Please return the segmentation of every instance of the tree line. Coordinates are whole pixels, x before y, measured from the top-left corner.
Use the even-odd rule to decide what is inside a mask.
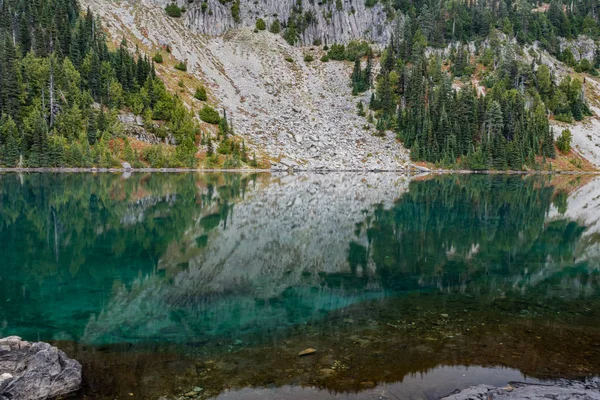
[[[111,167],[120,165],[120,160],[126,160],[135,166],[192,167],[196,165],[196,138],[201,135],[199,124],[178,96],[170,93],[161,79],[157,77],[153,61],[139,51],[130,52],[124,40],[116,50],[109,50],[100,21],[89,9],[83,14],[75,0],[42,0],[30,1],[6,0],[1,4],[0,23],[0,142],[0,165],[30,167],[62,167],[66,166],[89,167]],[[175,147],[156,145],[138,149],[132,148],[117,117],[123,108],[143,117],[145,128],[162,139],[167,138]]]
[[[510,38],[501,42],[497,29],[490,32],[488,44],[476,47],[475,53],[471,53],[467,46],[459,44],[452,47],[449,56],[434,51],[426,56],[427,41],[418,21],[407,18],[404,24],[402,38],[393,37],[381,57],[379,74],[375,77],[371,77],[372,63],[370,55],[364,69],[357,60],[351,78],[354,94],[373,88],[368,119],[376,125],[377,131],[394,130],[407,148],[411,149],[411,158],[416,161],[427,161],[446,167],[458,167],[477,170],[539,168],[544,165],[546,158],[556,158],[555,135],[549,123],[549,114],[562,121],[580,120],[590,113],[583,94],[583,86],[580,80],[566,77],[558,85],[550,69],[539,61],[539,55],[534,53],[531,64],[526,63],[517,54],[522,48]],[[365,115],[363,104],[359,103],[359,114]],[[475,74],[476,65],[482,70]],[[567,151],[570,146],[560,146]]]

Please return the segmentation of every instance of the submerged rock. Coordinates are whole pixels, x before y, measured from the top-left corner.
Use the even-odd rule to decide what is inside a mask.
[[[46,343],[40,342],[33,343],[22,340],[17,336],[0,339],[0,400],[44,400],[66,395],[78,390],[81,385],[81,367],[80,363],[67,357],[64,352]]]
[[[308,348],[308,349],[302,351],[298,353],[298,356],[303,356],[310,355],[316,353],[316,349],[312,348]]]
[[[511,382],[507,387],[501,388],[485,385],[473,386],[445,397],[441,400],[519,400],[523,399],[534,400],[548,400],[546,399],[561,400],[579,399],[586,400],[600,400],[600,378],[586,382],[561,380],[553,384],[535,384],[515,382]]]

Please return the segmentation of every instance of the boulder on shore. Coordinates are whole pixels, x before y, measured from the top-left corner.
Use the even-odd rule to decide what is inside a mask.
[[[67,357],[65,353],[55,347],[43,342],[26,342],[15,336],[0,339],[0,400],[45,400],[67,395],[78,390],[81,385],[81,374],[82,368],[80,363]]]
[[[560,380],[554,383],[545,383],[539,384],[516,382],[512,382],[506,387],[501,388],[485,385],[475,386],[453,393],[441,400],[543,400],[551,399],[556,400],[569,400],[573,399],[590,400],[600,400],[600,378],[587,381],[576,381]]]

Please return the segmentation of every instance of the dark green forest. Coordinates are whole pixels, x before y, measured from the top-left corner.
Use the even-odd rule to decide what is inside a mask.
[[[428,43],[435,47],[445,47],[448,43],[457,41],[464,42],[484,39],[496,28],[504,30],[508,34],[513,34],[517,41],[522,44],[537,41],[554,53],[560,53],[559,37],[574,38],[583,34],[596,39],[600,33],[599,16],[600,6],[596,0],[584,0],[576,2],[554,0],[550,2],[517,0],[482,0],[460,1],[418,0],[364,0],[367,7],[374,7],[381,3],[390,23],[400,14],[409,18],[420,26]],[[285,39],[291,44],[295,44],[315,19],[314,12],[304,9],[302,0],[298,0],[287,21],[276,20],[278,29],[270,29],[274,33],[282,32]],[[339,0],[322,0],[317,3],[329,11],[335,8],[338,12],[343,10],[343,2]],[[326,17],[331,18],[331,13],[325,13]],[[410,47],[411,34],[407,39]]]
[[[598,75],[596,67],[600,66],[600,54],[596,55],[594,62],[584,59],[576,61],[568,48],[560,51],[559,38],[574,38],[581,34],[598,38],[597,2],[584,2],[564,8],[559,2],[552,2],[545,11],[534,10],[532,4],[514,1],[435,4],[397,1],[391,8],[407,14],[395,28],[389,44],[381,55],[379,73],[373,76],[373,51],[367,51],[366,64],[357,57],[351,79],[354,95],[374,89],[368,108],[361,101],[358,105],[358,114],[367,116],[379,133],[389,129],[395,130],[398,137],[411,152],[411,158],[416,161],[425,161],[446,167],[457,167],[476,170],[497,169],[549,168],[545,160],[556,157],[555,139],[570,140],[570,135],[552,131],[548,117],[565,122],[579,121],[591,114],[585,99],[582,80],[566,77],[559,81],[549,67],[541,62],[541,55],[530,47],[528,51],[531,62],[524,62],[525,45],[539,40],[539,47],[578,71]],[[343,59],[344,48],[334,45],[329,50],[328,58]],[[450,48],[449,56],[434,50],[439,47]],[[474,84],[475,79],[485,89],[484,96]],[[570,144],[560,148],[569,150]]]
[[[596,40],[600,35],[597,2],[588,0],[576,4],[554,1],[548,4],[509,0],[497,1],[452,2],[389,0],[366,0],[367,6],[383,5],[394,34],[380,58],[380,67],[375,75],[374,54],[366,43],[327,46],[325,60],[350,60],[355,62],[352,83],[355,95],[374,88],[369,104],[359,103],[359,113],[368,117],[379,133],[391,129],[411,152],[412,160],[431,162],[441,166],[474,169],[499,169],[550,168],[545,160],[557,157],[554,142],[561,134],[550,129],[549,117],[565,122],[580,121],[589,113],[581,80],[566,78],[560,82],[532,47],[527,50],[532,62],[524,62],[524,46],[537,42],[541,48],[577,71],[597,75],[600,64],[600,51],[593,61],[576,59],[568,48],[561,49],[560,38],[572,39],[584,34]],[[170,93],[155,72],[153,60],[139,51],[130,51],[125,41],[114,50],[110,50],[101,23],[89,10],[82,12],[76,0],[7,0],[0,5],[0,165],[11,167],[116,167],[123,159],[136,167],[197,167],[197,144],[208,146],[206,166],[216,166],[219,155],[226,157],[224,167],[257,166],[256,156],[250,157],[243,142],[227,138],[233,131],[226,118],[206,104],[199,114],[201,120],[219,127],[218,142],[213,144],[178,96]],[[144,127],[161,139],[168,139],[177,146],[152,145],[141,149],[133,148],[117,116],[122,109],[143,116]],[[281,33],[293,44],[312,21],[299,0],[289,20],[281,23]],[[206,90],[197,90],[196,98],[206,102]],[[475,79],[485,90],[484,97],[472,83]],[[450,56],[435,51],[451,45]]]
[[[156,75],[152,61],[138,51],[132,55],[123,44],[114,51],[109,50],[100,22],[89,10],[83,14],[75,0],[38,0],[34,1],[6,0],[1,4],[0,25],[0,151],[0,163],[6,166],[41,167],[83,166],[111,167],[120,165],[119,160],[125,160],[136,166],[143,166],[139,159],[144,159],[154,166],[194,166],[196,149],[195,140],[200,128],[180,99],[167,91],[164,84]],[[158,137],[172,137],[177,145],[175,152],[166,153],[162,146],[156,145],[144,150],[146,154],[139,154],[130,145],[117,118],[117,112],[124,107],[143,117],[145,125],[152,126]],[[120,136],[123,140],[115,141]]]

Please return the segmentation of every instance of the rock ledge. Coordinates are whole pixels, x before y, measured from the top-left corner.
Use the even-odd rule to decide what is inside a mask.
[[[570,400],[574,399],[583,400],[600,400],[600,378],[587,381],[575,381],[561,380],[551,384],[536,384],[516,382],[510,382],[507,387],[499,388],[487,385],[481,385],[473,386],[445,397],[441,400],[545,400],[549,399],[558,400]]]
[[[45,400],[67,395],[79,389],[81,385],[81,374],[82,368],[80,363],[67,357],[65,353],[55,347],[43,342],[26,342],[15,336],[0,339],[0,400]]]

